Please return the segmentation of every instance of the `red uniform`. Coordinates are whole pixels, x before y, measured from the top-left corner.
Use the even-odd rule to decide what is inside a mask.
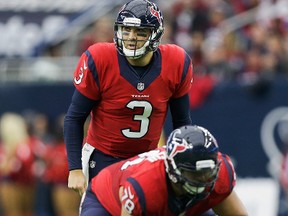
[[[192,75],[192,63],[190,58],[183,49],[175,45],[160,45],[158,50],[154,53],[152,65],[149,66],[148,72],[139,78],[134,70],[124,57],[117,53],[114,43],[101,43],[91,46],[81,57],[79,63],[74,74],[74,84],[77,90],[90,99],[99,101],[98,105],[94,107],[91,113],[91,123],[89,128],[86,142],[103,152],[116,157],[127,158],[148,150],[155,149],[159,140],[167,112],[169,99],[180,97],[188,93],[191,85]]]
[[[46,182],[48,182],[56,184],[67,184],[68,174],[69,173],[67,160],[67,156],[65,144],[61,142],[53,144],[47,146],[47,151],[45,157],[46,166],[47,166],[44,174],[42,178]]]
[[[131,215],[156,215],[163,216],[178,215],[182,212],[178,210],[179,202],[174,196],[165,170],[164,159],[166,155],[164,148],[160,148],[124,161],[114,164],[103,170],[95,177],[92,180],[91,184],[92,191],[96,194],[98,199],[104,207],[108,210],[111,215],[120,215],[121,209],[121,205],[125,205],[126,209],[130,209]],[[186,209],[186,215],[196,216],[200,215],[225,199],[231,192],[236,182],[234,167],[229,157],[219,152],[218,157],[221,163],[218,177],[213,190],[206,199],[198,201]],[[121,203],[119,200],[119,191],[120,186],[124,187]]]
[[[3,170],[2,171],[0,165],[0,180],[11,181],[23,184],[27,184],[33,185],[35,182],[35,172],[38,170],[35,170],[35,149],[40,148],[38,147],[44,144],[34,137],[30,137],[26,143],[22,143],[18,146],[16,151],[14,155],[8,155],[5,151],[5,147],[0,145],[0,162],[2,166]]]

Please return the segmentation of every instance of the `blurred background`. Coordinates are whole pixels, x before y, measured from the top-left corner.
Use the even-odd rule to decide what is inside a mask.
[[[288,0],[154,0],[163,12],[165,32],[162,43],[174,43],[180,45],[191,55],[194,66],[194,82],[190,94],[192,123],[207,127],[217,138],[222,152],[229,154],[234,161],[238,178],[236,189],[252,216],[288,216],[288,160],[286,154],[288,150]],[[127,2],[122,0],[84,0],[80,1],[0,0],[0,215],[4,215],[4,208],[9,210],[16,215],[77,216],[79,197],[75,192],[67,189],[67,170],[65,146],[62,135],[63,125],[63,118],[70,102],[73,90],[73,73],[80,55],[93,43],[114,41],[113,23],[120,6]],[[169,114],[163,132],[167,135],[172,129]]]

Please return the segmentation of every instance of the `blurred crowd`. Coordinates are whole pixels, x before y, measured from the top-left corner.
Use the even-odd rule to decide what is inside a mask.
[[[60,216],[74,216],[78,215],[80,196],[75,192],[67,188],[68,168],[65,145],[63,139],[63,119],[64,115],[61,115],[51,124],[45,114],[30,111],[21,114],[10,112],[3,113],[0,118],[0,215],[7,216],[30,216],[34,215],[45,216],[43,215],[51,216],[55,215]]]
[[[164,16],[164,22],[165,32],[162,41],[163,44],[168,43],[174,43],[183,47],[192,58],[194,69],[194,84],[191,91],[195,92],[191,97],[192,108],[197,107],[203,102],[209,93],[213,86],[230,81],[236,81],[242,85],[250,87],[256,94],[260,94],[267,89],[275,77],[283,76],[288,77],[288,10],[281,11],[281,8],[288,7],[288,2],[271,0],[181,0],[169,1],[157,0],[156,2],[160,7]],[[77,37],[74,53],[68,53],[71,55],[80,56],[91,44],[99,42],[113,42],[114,33],[113,28],[114,20],[118,11],[116,10],[99,18],[80,33]],[[53,50],[66,48],[65,41],[57,45],[53,45]],[[64,52],[58,51],[57,57],[68,54]],[[47,52],[43,55],[51,55]]]
[[[279,13],[272,14],[268,11],[276,1],[272,0],[189,0],[161,1],[157,1],[164,14],[165,31],[162,43],[174,43],[180,45],[191,55],[194,66],[194,82],[191,92],[191,108],[201,105],[214,86],[229,81],[235,81],[245,85],[252,86],[257,90],[265,88],[278,75],[288,77],[288,16],[283,16]],[[33,112],[19,114],[7,112],[0,116],[0,215],[13,215],[17,216],[42,215],[72,216],[78,214],[79,195],[67,188],[68,168],[62,132],[63,128],[63,114],[52,125],[44,114]],[[75,50],[71,55],[81,55],[91,44],[99,42],[112,42],[114,34],[113,25],[115,14],[111,13],[100,18],[82,32]],[[61,44],[49,46],[43,56],[58,57],[62,55],[60,50],[66,47]],[[236,18],[242,14],[248,20],[246,24],[240,25],[244,18],[242,17]],[[267,11],[267,18],[264,17]]]

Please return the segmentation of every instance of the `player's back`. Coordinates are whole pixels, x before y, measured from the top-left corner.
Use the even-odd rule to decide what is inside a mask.
[[[131,159],[114,164],[103,170],[92,180],[92,190],[96,193],[97,197],[105,208],[113,215],[120,215],[121,205],[119,201],[119,189],[121,185],[124,191],[128,190],[128,197],[123,198],[122,202],[128,201],[134,208],[129,210],[133,211],[133,215],[140,215],[145,211],[146,215],[158,215],[160,216],[165,215],[169,216],[171,214],[168,208],[168,195],[166,183],[166,177],[164,161],[165,154],[163,150],[155,150],[142,154],[138,157],[135,157]],[[144,204],[146,206],[144,211],[143,208]]]

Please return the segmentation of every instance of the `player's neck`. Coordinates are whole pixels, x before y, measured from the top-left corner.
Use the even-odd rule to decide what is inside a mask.
[[[139,66],[137,67],[145,66],[149,64],[153,56],[153,52],[148,52],[146,55],[138,59],[131,59],[127,58],[127,60],[129,63],[130,64],[133,66]]]

